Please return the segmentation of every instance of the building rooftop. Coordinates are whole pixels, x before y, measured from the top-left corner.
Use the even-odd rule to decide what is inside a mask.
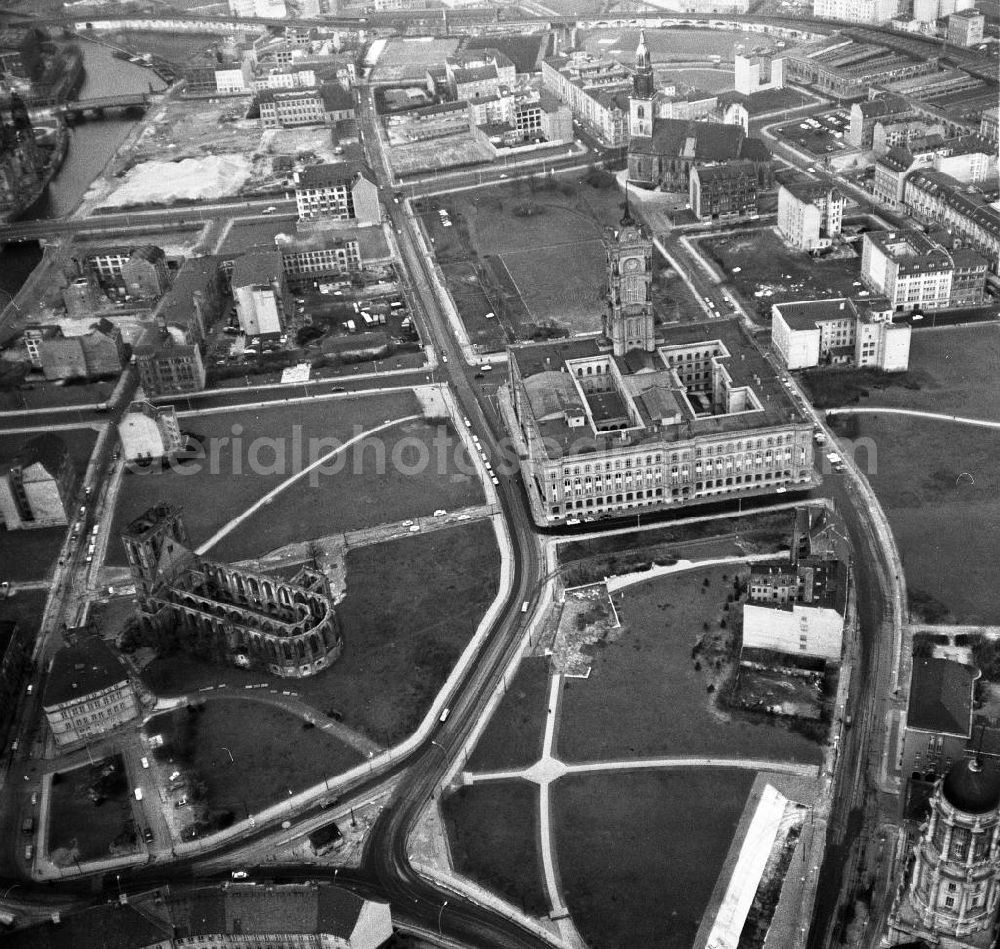
[[[51,665],[44,692],[43,705],[46,709],[81,699],[91,694],[114,686],[128,679],[128,673],[123,663],[99,637],[92,636],[75,643],[67,644],[57,651]]]
[[[298,173],[296,189],[313,189],[339,186],[343,185],[349,187],[361,176],[373,181],[373,175],[368,167],[358,162],[347,162],[325,163],[308,166]]]
[[[828,298],[824,299],[782,302],[773,305],[772,311],[780,314],[781,318],[791,330],[802,331],[815,329],[820,323],[844,319],[853,319],[855,314],[847,298]]]
[[[662,340],[654,354],[633,350],[623,357],[614,357],[597,337],[511,347],[511,360],[523,382],[540,434],[547,439],[549,453],[580,454],[621,444],[624,435],[632,445],[654,438],[658,441],[679,441],[702,435],[740,431],[806,420],[770,365],[755,349],[747,344],[734,320],[705,326],[681,325],[662,328]],[[620,376],[623,394],[634,403],[639,422],[626,432],[596,432],[590,425],[568,423],[573,417],[582,422],[588,408],[596,424],[620,406],[605,399],[583,398],[573,381],[567,361],[602,356],[612,360]],[[754,393],[747,412],[726,412],[722,405],[713,408],[707,395],[685,389],[667,362],[672,347],[708,348],[721,350],[717,362],[730,376],[730,392],[746,388]]]
[[[882,116],[904,114],[911,109],[910,104],[903,97],[892,95],[883,95],[878,98],[863,101],[855,104],[864,118],[874,118]]]
[[[702,161],[723,161],[741,157],[741,149],[745,136],[742,127],[711,122],[679,119],[654,119],[652,137],[633,137],[629,147],[630,152],[659,154],[671,157],[690,158]]]
[[[175,276],[170,289],[161,300],[156,310],[156,316],[168,325],[187,327],[193,323],[192,303],[195,293],[212,296],[213,286],[219,279],[220,257],[213,255],[186,258]]]
[[[914,658],[911,675],[907,727],[962,736],[968,738],[971,734],[972,711],[974,682],[979,676],[978,669],[951,660],[927,658]]]
[[[233,289],[244,287],[268,284],[274,279],[280,279],[284,272],[283,268],[282,257],[280,250],[268,248],[256,248],[233,259],[233,267],[230,284]]]
[[[496,65],[491,64],[486,65],[458,68],[455,69],[453,73],[456,84],[460,84],[483,81],[496,80],[498,76]]]
[[[864,237],[865,243],[869,243],[898,265],[901,271],[927,271],[950,268],[952,264],[950,255],[920,231],[899,231],[884,230],[865,232]]]
[[[720,181],[752,179],[756,181],[758,173],[756,164],[752,161],[738,159],[722,163],[698,167],[696,170],[699,181],[704,185]]]

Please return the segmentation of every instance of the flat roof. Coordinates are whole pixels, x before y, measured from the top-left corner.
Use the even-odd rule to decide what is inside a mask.
[[[508,351],[529,393],[536,388],[548,389],[553,378],[572,381],[565,363],[570,360],[603,356],[613,360],[621,373],[624,389],[634,400],[645,427],[629,429],[630,444],[678,442],[706,435],[742,432],[790,423],[809,423],[771,366],[754,347],[748,344],[735,320],[724,320],[717,323],[660,327],[660,340],[654,353],[634,350],[622,357],[613,357],[608,346],[596,337],[513,346]],[[740,413],[710,414],[699,411],[700,399],[690,391],[686,400],[662,356],[664,349],[720,342],[730,354],[717,357],[731,377],[731,389],[749,388],[755,395],[761,407]],[[555,411],[541,418],[535,403],[542,405],[541,392],[531,396],[537,428],[555,450],[577,453],[606,449],[609,433],[594,433],[590,427],[571,427],[554,404],[544,403]],[[536,385],[531,384],[532,377],[549,374]],[[660,393],[650,401],[646,398],[653,389]]]
[[[54,657],[45,686],[43,706],[47,708],[73,701],[114,686],[128,679],[128,673],[123,663],[99,637],[95,636],[62,647]]]

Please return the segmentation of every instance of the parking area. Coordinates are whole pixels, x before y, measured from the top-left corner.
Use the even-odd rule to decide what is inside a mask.
[[[849,114],[844,110],[837,110],[818,115],[802,118],[777,127],[774,132],[790,144],[819,158],[835,154],[850,147],[850,143],[845,140],[850,124]]]

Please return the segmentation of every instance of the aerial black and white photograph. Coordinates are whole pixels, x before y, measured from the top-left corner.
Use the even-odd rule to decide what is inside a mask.
[[[1000,918],[1000,0],[0,0],[0,948],[43,949],[998,949]]]

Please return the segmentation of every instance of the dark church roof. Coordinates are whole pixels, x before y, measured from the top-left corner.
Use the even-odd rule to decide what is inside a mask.
[[[960,735],[967,737],[971,734],[971,722],[973,685],[979,674],[975,668],[951,660],[930,658],[926,659],[915,659],[912,668],[909,703],[907,718],[908,727],[929,731]]]
[[[631,152],[654,154],[670,158],[688,158],[700,161],[723,161],[740,157],[741,149],[745,136],[742,127],[711,122],[679,119],[657,119],[654,124],[652,137],[633,137],[630,147]]]
[[[963,759],[955,764],[944,779],[943,790],[944,797],[958,810],[971,814],[982,814],[1000,807],[1000,771],[990,767],[984,767],[976,759]]]

